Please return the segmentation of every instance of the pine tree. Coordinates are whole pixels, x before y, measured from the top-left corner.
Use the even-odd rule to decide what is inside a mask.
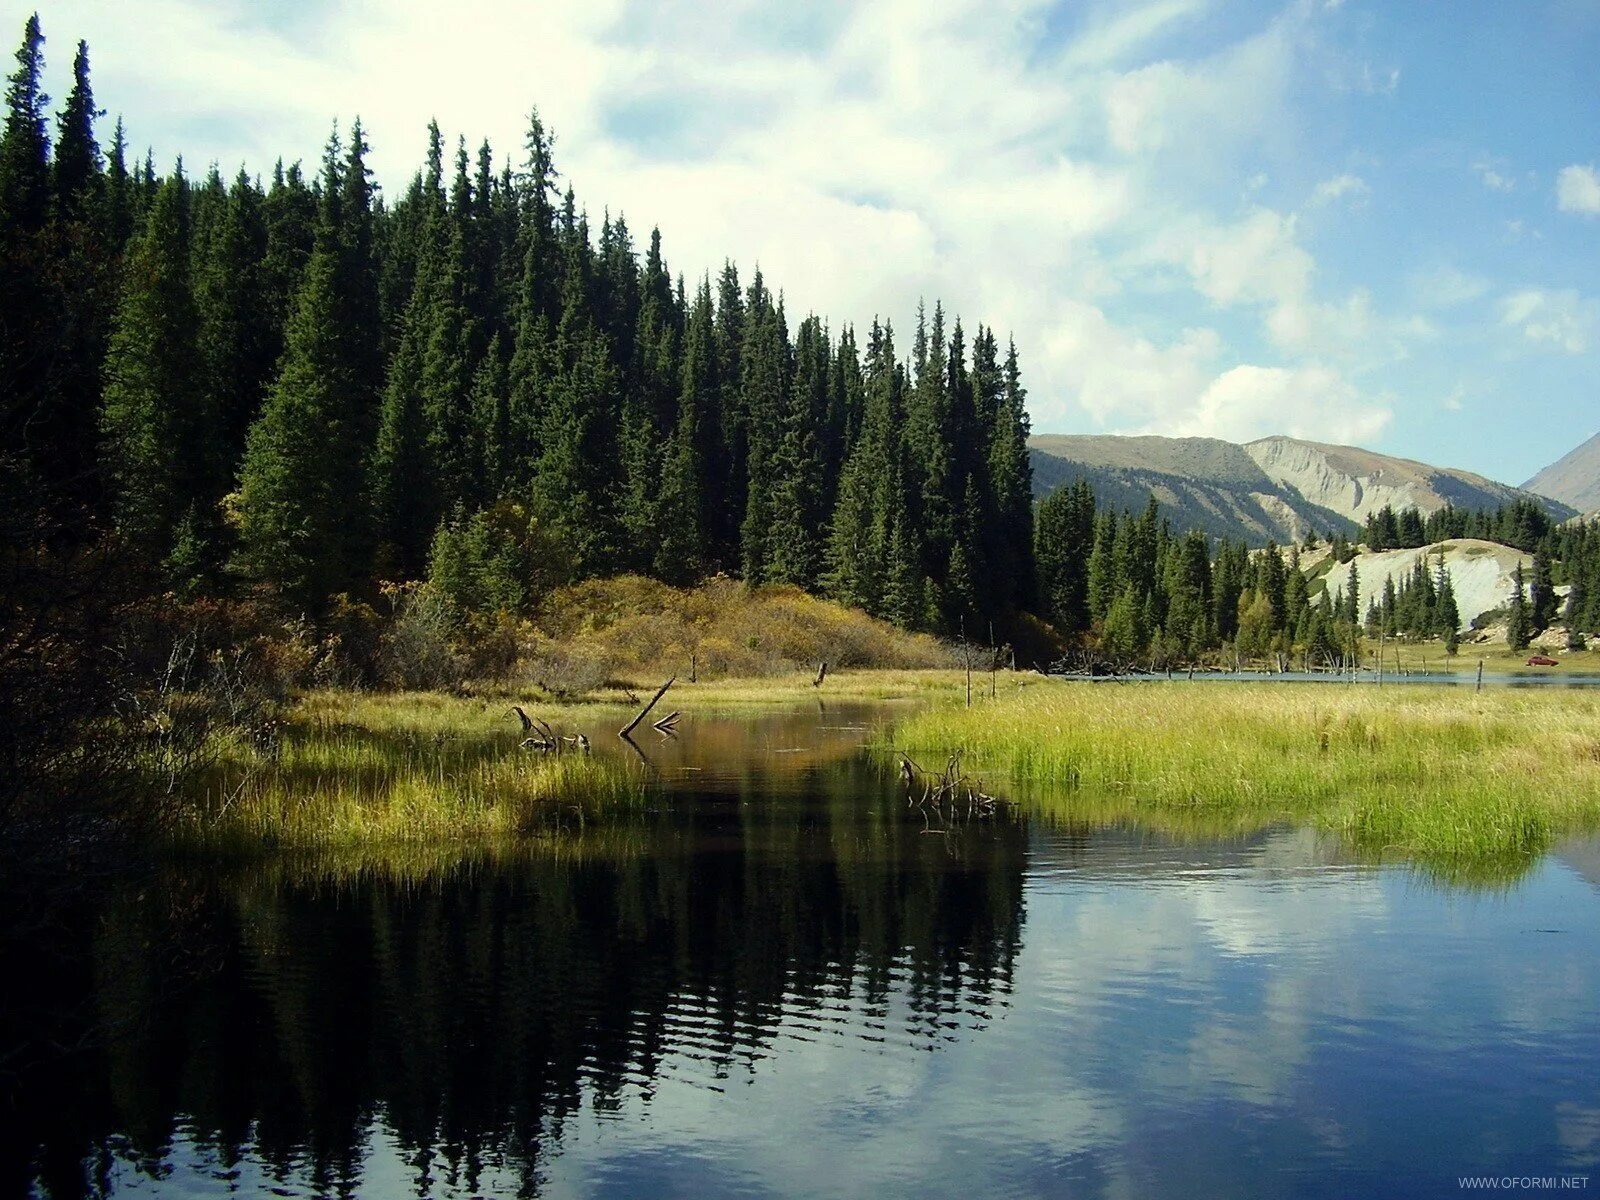
[[[1027,447],[1030,426],[1015,343],[1009,343],[1003,374],[1003,386],[991,414],[987,411],[995,343],[992,331],[983,331],[974,344],[974,395],[983,399],[977,416],[988,428],[988,474],[994,495],[994,524],[985,540],[995,547],[993,559],[998,607],[1005,612],[1031,605],[1035,598],[1034,561],[1031,552],[1033,512],[1031,462]]]
[[[1507,640],[1510,651],[1519,652],[1526,649],[1530,643],[1532,634],[1531,619],[1526,593],[1525,580],[1520,559],[1513,573],[1513,590],[1508,613],[1507,630]]]
[[[44,38],[36,12],[26,23],[23,42],[16,55],[17,69],[9,78],[6,122],[0,141],[0,226],[15,234],[41,229],[48,215],[51,195],[47,119],[48,96],[42,90]]]
[[[274,584],[289,600],[315,611],[333,594],[356,589],[365,577],[368,542],[362,504],[372,381],[361,374],[375,349],[366,319],[375,309],[376,286],[363,261],[361,218],[348,210],[360,200],[365,183],[351,187],[335,141],[326,156],[317,233],[285,338],[285,350],[258,420],[249,431],[237,503],[241,565],[257,577]]]
[[[1583,571],[1573,573],[1573,580],[1565,603],[1564,616],[1567,634],[1567,649],[1575,651],[1585,650],[1587,646],[1584,630],[1584,624],[1587,605],[1586,585]]]
[[[122,299],[116,314],[107,359],[102,431],[115,520],[120,535],[147,560],[164,563],[175,547],[185,514],[201,493],[198,476],[208,432],[198,385],[194,311],[184,234],[184,188],[176,176],[161,188],[144,230],[130,248]]]
[[[1051,492],[1039,505],[1034,536],[1034,560],[1038,576],[1039,600],[1043,616],[1063,632],[1069,633],[1089,628],[1090,622],[1087,567],[1095,538],[1094,493],[1087,481],[1080,480]]]
[[[822,569],[823,549],[820,535],[824,516],[820,482],[824,469],[820,439],[826,415],[830,359],[828,340],[820,320],[813,315],[800,324],[795,349],[795,366],[774,457],[772,493],[773,521],[765,579],[810,588],[817,586]]]
[[[262,269],[267,252],[267,228],[263,211],[264,199],[248,176],[242,172],[222,200],[222,212],[216,217],[205,247],[195,253],[194,287],[201,394],[216,437],[207,466],[219,488],[231,477],[243,450],[247,430],[258,414],[272,372],[279,334],[267,325],[268,306]]]
[[[665,451],[659,505],[661,531],[654,566],[657,574],[671,583],[690,583],[708,568],[711,552],[710,537],[717,515],[709,508],[711,475],[708,465],[721,450],[721,432],[717,419],[716,353],[713,305],[709,280],[704,280],[698,290],[688,321],[680,374],[677,413]]]
[[[1435,600],[1433,630],[1448,640],[1459,637],[1460,615],[1454,591],[1453,579],[1445,564],[1443,553],[1440,553],[1435,582]]]
[[[97,213],[101,204],[102,163],[99,146],[94,133],[94,122],[102,113],[95,109],[90,77],[87,43],[79,41],[74,63],[74,83],[64,108],[58,115],[58,131],[53,169],[53,180],[56,211],[64,220],[89,222]]]
[[[1549,560],[1543,552],[1535,552],[1530,589],[1529,612],[1531,626],[1534,632],[1540,632],[1551,624],[1557,611],[1558,598],[1555,594]]]

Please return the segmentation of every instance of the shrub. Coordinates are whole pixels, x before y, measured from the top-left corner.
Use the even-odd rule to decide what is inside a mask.
[[[393,605],[393,615],[381,640],[378,667],[381,681],[393,687],[411,690],[435,689],[455,686],[466,678],[466,662],[453,646],[456,620],[451,604],[429,584],[390,585],[385,590]]]

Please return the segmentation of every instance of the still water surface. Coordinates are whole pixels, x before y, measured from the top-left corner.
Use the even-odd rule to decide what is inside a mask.
[[[424,853],[377,860],[184,864],[120,885],[43,941],[6,954],[4,1187],[14,1194],[144,1196],[1458,1196],[1461,1175],[1587,1175],[1600,1191],[1600,845],[1567,845],[1511,884],[1480,892],[1432,881],[1403,867],[1360,866],[1308,831],[1275,829],[1242,840],[1183,844],[1134,829],[1061,826],[1014,815],[934,834],[858,747],[885,709],[836,707],[745,721],[699,722],[674,743],[640,743],[662,780],[653,811],[619,829],[585,830],[570,847]]]

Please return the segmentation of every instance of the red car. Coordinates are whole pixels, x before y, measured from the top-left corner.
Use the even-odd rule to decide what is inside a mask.
[[[1541,655],[1534,655],[1527,659],[1525,665],[1529,666],[1548,667],[1559,665],[1558,661],[1552,658]]]

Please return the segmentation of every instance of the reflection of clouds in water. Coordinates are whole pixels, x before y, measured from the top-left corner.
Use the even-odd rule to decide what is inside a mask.
[[[1184,1083],[1192,1094],[1204,1094],[1221,1086],[1230,1089],[1238,1099],[1260,1105],[1274,1105],[1284,1098],[1296,1073],[1306,1064],[1310,1048],[1311,982],[1303,976],[1275,976],[1266,982],[1260,1009],[1251,1012],[1233,1011],[1212,1014],[1189,1042]]]
[[[1582,1105],[1574,1102],[1563,1102],[1556,1107],[1557,1136],[1562,1150],[1569,1156],[1565,1165],[1573,1167],[1600,1166],[1600,1107]]]
[[[726,1095],[710,1091],[688,1077],[668,1072],[650,1103],[648,1140],[652,1154],[675,1160],[682,1171],[702,1173],[707,1190],[719,1190],[735,1178],[757,1193],[838,1196],[900,1191],[909,1179],[926,1179],[925,1194],[993,1195],[998,1146],[1009,1161],[1064,1162],[1092,1152],[1105,1153],[1126,1136],[1114,1101],[1042,1062],[1031,1038],[1008,1036],[1004,1019],[979,1038],[922,1053],[900,1044],[867,1051],[858,1043],[779,1043],[757,1071],[731,1079]],[[554,1181],[616,1177],[637,1151],[626,1131],[643,1128],[644,1108],[634,1099],[611,1128],[572,1128],[553,1167]]]

